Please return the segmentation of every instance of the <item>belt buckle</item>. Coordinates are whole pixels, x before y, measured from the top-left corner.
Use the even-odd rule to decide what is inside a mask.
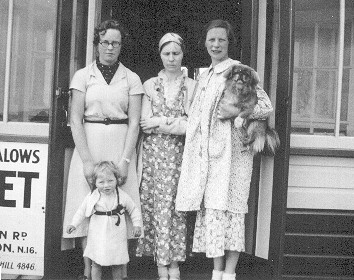
[[[112,216],[113,215],[113,211],[111,210],[107,212],[107,214],[108,216]]]
[[[109,118],[105,118],[104,121],[105,126],[106,125],[110,125],[111,123],[111,119]]]

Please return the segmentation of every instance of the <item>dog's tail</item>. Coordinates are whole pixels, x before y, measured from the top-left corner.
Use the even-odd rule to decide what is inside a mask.
[[[278,134],[275,129],[268,127],[266,131],[266,144],[262,153],[264,155],[274,156],[276,151],[279,147],[280,146],[280,142]]]
[[[250,144],[250,148],[254,155],[255,154],[260,153],[260,154],[270,156],[274,156],[276,151],[280,145],[280,142],[278,134],[275,129],[273,129],[269,127],[267,127],[265,133],[262,137],[256,137],[252,143]]]

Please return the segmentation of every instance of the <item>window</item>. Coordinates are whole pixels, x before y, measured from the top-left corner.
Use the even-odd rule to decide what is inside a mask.
[[[354,3],[350,0],[295,0],[295,7],[294,62],[293,83],[292,116],[292,136],[293,144],[301,145],[299,135],[321,136],[313,139],[319,146],[324,136],[328,138],[323,143],[330,141],[333,148],[348,148],[342,143],[350,143],[345,140],[340,144],[341,138],[348,136],[354,136],[354,64],[353,60],[354,52]],[[326,143],[324,147],[329,147]],[[350,148],[354,148],[353,143]]]
[[[1,133],[9,133],[16,134],[16,130],[20,130],[18,134],[41,134],[48,135],[49,111],[52,91],[55,41],[56,13],[56,1],[38,0],[0,0],[0,33],[2,40],[0,40],[0,121]]]

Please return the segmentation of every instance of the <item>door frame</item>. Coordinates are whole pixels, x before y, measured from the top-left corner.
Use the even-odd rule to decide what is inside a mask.
[[[276,98],[275,127],[279,135],[281,145],[274,158],[273,186],[272,193],[271,225],[270,226],[269,253],[269,259],[273,261],[274,269],[274,279],[281,279],[285,236],[288,181],[290,146],[292,95],[293,72],[294,20],[294,0],[275,0],[279,9],[279,50],[278,55],[277,78],[276,90],[277,94]]]
[[[61,252],[62,220],[63,188],[65,143],[63,137],[66,133],[66,117],[65,106],[67,106],[67,90],[70,80],[70,56],[73,0],[58,0],[56,32],[55,54],[53,88],[52,96],[51,100],[49,142],[49,152],[46,205],[45,232],[45,247],[44,278],[51,278],[60,276],[63,272],[63,263],[64,259]]]

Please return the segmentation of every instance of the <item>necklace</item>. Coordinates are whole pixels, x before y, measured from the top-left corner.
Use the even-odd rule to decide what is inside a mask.
[[[165,91],[165,87],[163,83],[164,79],[161,77],[157,77],[154,83],[154,88],[158,93],[158,95],[162,96],[167,107],[172,108],[178,105],[182,98],[182,102],[186,94],[187,88],[185,85],[185,80],[186,78],[184,74],[183,77],[182,77],[177,91],[176,94],[172,95],[168,95]],[[184,105],[183,101],[182,103],[182,114],[185,114]],[[168,90],[170,91],[173,89],[169,88]]]

